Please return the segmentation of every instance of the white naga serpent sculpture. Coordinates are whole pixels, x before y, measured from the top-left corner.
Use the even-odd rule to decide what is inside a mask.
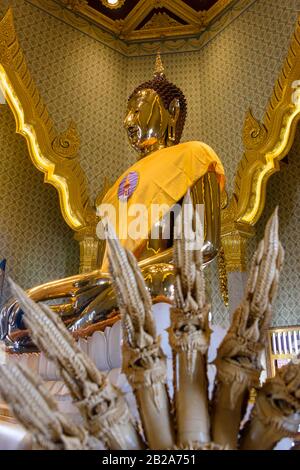
[[[78,427],[63,415],[38,376],[18,365],[8,364],[0,367],[0,393],[10,405],[16,417],[32,435],[34,448],[45,449],[96,449],[100,441],[109,449],[242,449],[271,449],[284,437],[295,437],[300,423],[300,364],[297,360],[280,369],[276,376],[260,387],[259,378],[261,370],[260,358],[271,316],[271,308],[276,292],[283,260],[283,250],[278,237],[278,216],[276,210],[267,224],[264,237],[254,255],[243,300],[233,316],[232,323],[218,350],[215,362],[217,370],[213,399],[209,402],[207,376],[207,353],[210,342],[209,307],[206,297],[201,252],[203,236],[200,222],[187,193],[181,215],[177,220],[174,253],[174,262],[176,270],[175,300],[170,312],[169,342],[173,352],[173,373],[174,397],[170,398],[167,385],[167,360],[161,347],[152,311],[152,301],[134,256],[121,247],[110,226],[106,226],[111,276],[117,296],[123,329],[122,367],[135,396],[140,419],[135,419],[129,406],[121,393],[79,348],[61,320],[45,305],[36,303],[27,297],[23,290],[11,281],[11,290],[18,299],[25,314],[25,321],[34,342],[56,365],[83,419],[84,426]],[[252,388],[257,390],[256,401],[248,421],[240,428]]]

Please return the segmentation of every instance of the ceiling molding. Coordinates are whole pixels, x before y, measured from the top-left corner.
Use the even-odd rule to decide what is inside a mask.
[[[141,0],[129,14],[121,25],[121,31],[120,38],[130,42],[143,41],[152,39],[171,38],[194,36],[198,34],[203,30],[204,22],[204,16],[206,16],[206,12],[202,12],[198,13],[194,10],[186,5],[180,0],[164,0],[160,1],[154,0]],[[157,7],[165,8],[188,24],[184,25],[164,27],[158,27],[154,29],[136,29],[147,16]],[[228,4],[234,0],[226,0]]]
[[[168,15],[167,13],[163,12],[164,13],[159,12],[158,13],[154,13],[154,14],[148,22],[141,28],[139,29],[158,29],[166,27],[175,27],[182,26],[181,23]]]
[[[125,20],[113,20],[103,15],[87,5],[84,0],[68,0],[70,3],[68,9],[65,4],[66,0],[24,0],[27,2],[44,11],[103,44],[124,55],[130,57],[156,54],[158,42],[162,53],[172,53],[196,51],[201,49],[244,11],[258,0],[220,0],[208,11],[204,22],[202,14],[202,27],[199,19],[201,15],[193,10],[198,15],[199,23],[195,26],[190,24],[186,25],[174,26],[171,33],[170,28],[129,30],[125,31],[124,24],[138,27],[141,23],[153,9],[153,4],[162,4],[169,9],[166,5],[170,3],[178,5],[182,0],[142,0],[130,13]],[[142,18],[138,6],[145,1],[148,5]],[[101,18],[102,26],[100,27],[99,18]],[[173,7],[172,13],[176,12]]]

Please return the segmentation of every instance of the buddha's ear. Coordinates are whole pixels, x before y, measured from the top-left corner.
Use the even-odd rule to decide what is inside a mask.
[[[172,121],[177,122],[179,116],[180,110],[180,103],[178,98],[174,98],[171,102],[169,106],[169,113],[170,113],[172,117]]]

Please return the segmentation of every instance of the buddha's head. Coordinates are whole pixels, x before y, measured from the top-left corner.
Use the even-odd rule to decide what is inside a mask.
[[[127,132],[130,144],[139,154],[140,158],[147,155],[153,151],[179,143],[183,130],[187,112],[187,107],[185,98],[183,92],[175,85],[170,82],[166,79],[161,61],[159,53],[156,60],[156,65],[153,79],[143,83],[136,88],[129,98],[124,125]]]

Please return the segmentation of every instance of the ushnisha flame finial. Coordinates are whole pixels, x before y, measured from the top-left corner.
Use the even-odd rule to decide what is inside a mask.
[[[165,75],[164,72],[165,69],[164,68],[161,57],[160,48],[157,53],[156,59],[154,72],[154,76],[163,76]]]

